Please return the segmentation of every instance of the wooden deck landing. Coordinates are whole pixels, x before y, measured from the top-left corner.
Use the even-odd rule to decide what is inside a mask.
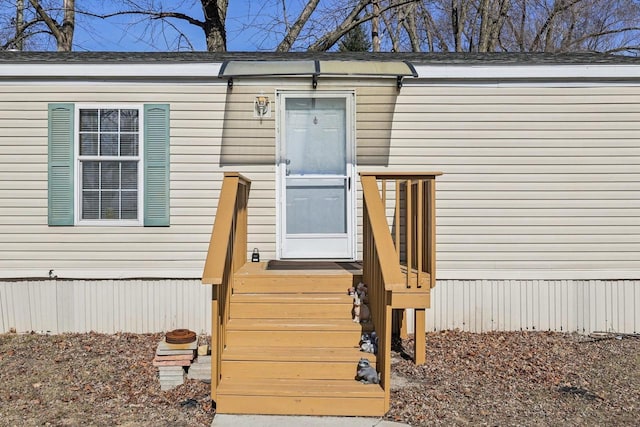
[[[236,272],[230,305],[230,318],[227,328],[227,343],[222,355],[221,381],[218,389],[216,405],[218,413],[299,415],[326,415],[381,416],[385,411],[385,393],[379,385],[365,385],[355,380],[358,360],[365,356],[375,367],[375,356],[358,350],[361,332],[370,330],[370,326],[354,323],[351,318],[352,298],[347,295],[347,289],[362,278],[359,264],[354,263],[337,265],[333,268],[325,263],[317,269],[310,263],[303,268],[292,265],[270,268],[267,262],[245,264]]]

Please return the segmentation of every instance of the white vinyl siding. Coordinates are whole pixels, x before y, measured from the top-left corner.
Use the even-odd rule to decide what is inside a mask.
[[[137,83],[0,85],[0,271],[23,270],[25,276],[43,276],[52,268],[105,273],[114,277],[127,277],[127,271],[142,271],[161,277],[199,277],[206,253],[223,172],[235,169],[252,180],[249,214],[249,251],[259,247],[262,260],[275,257],[275,118],[253,119],[253,102],[257,93],[273,96],[276,89],[305,89],[310,85],[306,78],[274,81],[238,81],[230,92],[224,82],[207,84],[191,83]],[[389,80],[323,80],[317,90],[355,89],[356,95],[358,170],[444,171],[437,184],[438,278],[443,279],[534,279],[618,279],[639,277],[640,268],[640,85],[599,85],[567,87],[534,85],[427,85],[407,80],[399,92]],[[171,228],[163,229],[130,228],[117,230],[94,227],[55,229],[46,227],[47,131],[46,104],[52,102],[99,103],[166,103],[171,105]]]
[[[440,170],[444,172],[437,185],[437,236],[438,277],[444,279],[473,277],[471,270],[490,278],[513,278],[524,270],[540,272],[548,278],[577,278],[575,271],[581,271],[580,276],[603,275],[612,280],[640,274],[640,90],[638,86],[562,87],[490,86],[432,86],[406,85],[398,98],[391,133],[390,167],[411,170]],[[383,128],[372,120],[360,135],[373,136]]]
[[[131,277],[198,278],[202,270],[213,222],[222,172],[218,167],[225,88],[223,83],[210,85],[125,83],[119,84],[68,84],[59,82],[51,84],[0,84],[0,273],[5,277],[46,277],[51,268],[60,276],[85,278],[90,277]],[[70,101],[77,104],[171,104],[171,157],[171,227],[47,227],[47,104]],[[191,131],[192,126],[210,129],[198,136]],[[199,114],[207,116],[207,120],[194,121],[190,118]]]

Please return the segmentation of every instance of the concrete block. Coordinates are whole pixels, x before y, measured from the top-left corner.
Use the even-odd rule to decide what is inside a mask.
[[[190,352],[189,354],[183,354],[161,355],[156,355],[155,359],[153,359],[159,361],[176,360],[193,360],[193,356]]]
[[[190,372],[187,374],[187,378],[202,381],[208,383],[212,382],[211,381],[211,372],[199,372],[195,371],[197,372]]]
[[[198,356],[192,364],[197,365],[206,365],[211,366],[211,357],[210,355],[208,356]]]
[[[197,340],[191,343],[183,344],[172,344],[168,343],[164,340],[161,340],[158,345],[158,349],[165,350],[197,350],[198,348]]]
[[[156,351],[156,355],[161,356],[183,355],[190,355],[192,358],[195,357],[195,351],[193,350],[184,349],[172,350],[162,349],[158,348]]]
[[[159,374],[162,375],[174,374],[176,375],[184,373],[184,370],[182,366],[158,366]]]
[[[154,358],[153,365],[154,366],[158,367],[163,366],[179,366],[181,367],[186,366],[190,366],[192,361],[188,360],[167,360],[169,361],[155,360]]]

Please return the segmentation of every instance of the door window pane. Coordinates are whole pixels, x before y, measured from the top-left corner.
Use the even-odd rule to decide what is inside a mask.
[[[346,175],[346,100],[342,98],[315,98],[309,99],[287,98],[285,107],[286,113],[286,135],[285,139],[286,151],[287,175],[325,174]]]
[[[344,185],[301,185],[289,184],[286,190],[286,234],[314,234],[347,233],[346,206],[346,190]]]

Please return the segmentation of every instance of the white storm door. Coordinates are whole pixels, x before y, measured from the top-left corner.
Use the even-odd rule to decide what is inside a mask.
[[[354,229],[354,167],[353,163],[354,151],[352,124],[353,94],[327,94],[310,96],[280,93],[280,103],[279,180],[279,257],[286,258],[354,259]]]

